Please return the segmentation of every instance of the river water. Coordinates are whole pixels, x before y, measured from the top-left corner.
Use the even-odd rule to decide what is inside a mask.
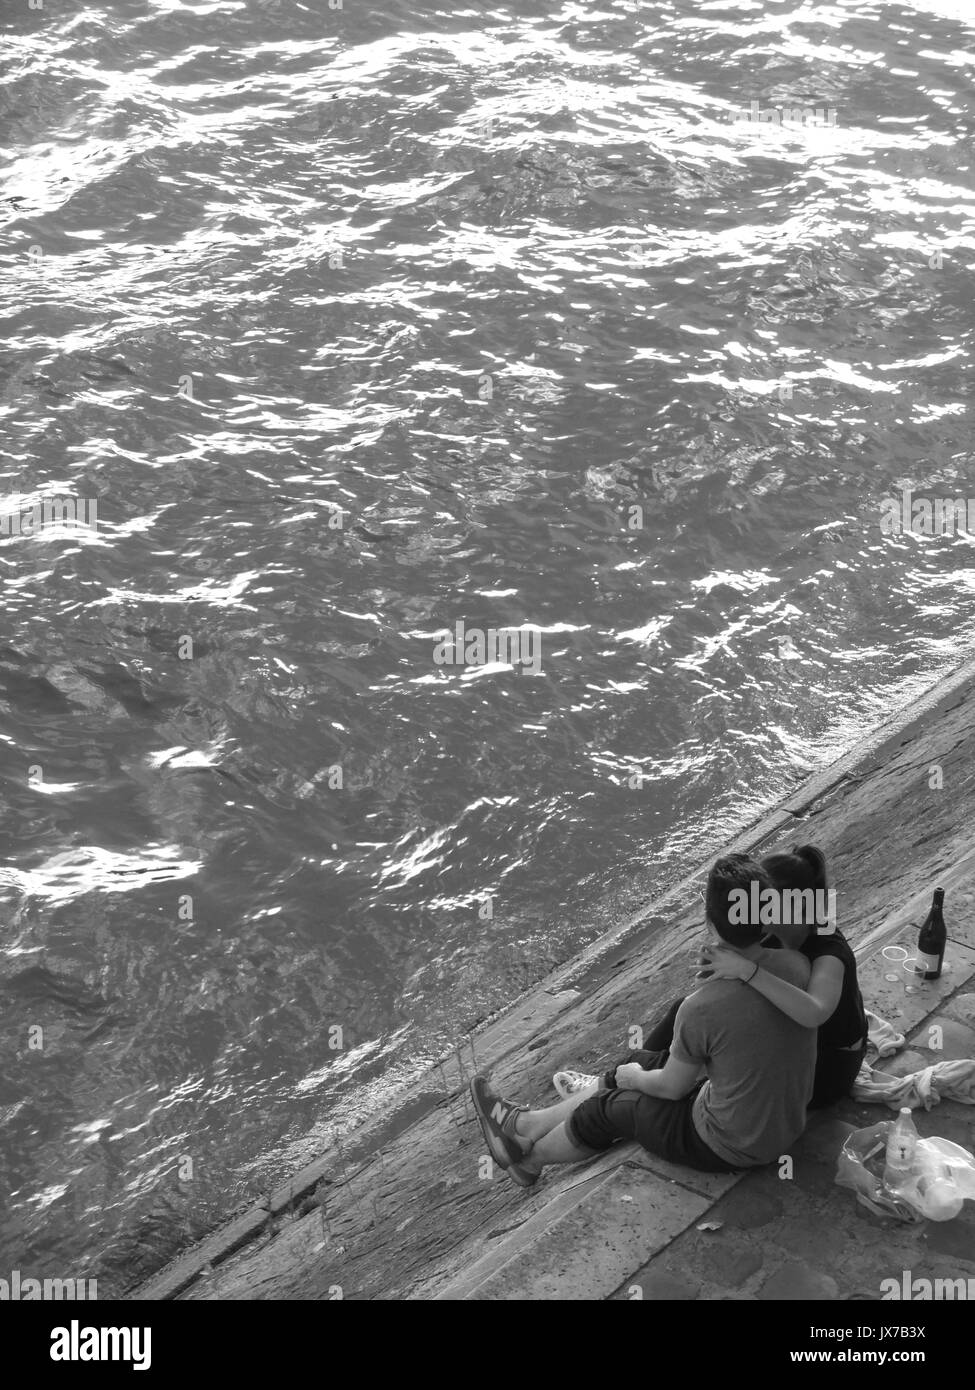
[[[449,1041],[718,848],[727,835],[974,647],[975,555],[971,539],[882,533],[881,503],[907,486],[928,497],[973,495],[970,407],[975,233],[973,5],[957,3],[647,3],[466,5],[117,2],[32,7],[18,0],[4,18],[2,465],[7,497],[94,499],[98,526],[40,526],[1,538],[0,728],[5,837],[0,952],[0,1270],[96,1278],[103,1297],[151,1270],[235,1205],[259,1195],[422,1071]],[[512,627],[540,642],[540,663],[437,664],[438,633]],[[777,108],[823,115],[736,121]]]

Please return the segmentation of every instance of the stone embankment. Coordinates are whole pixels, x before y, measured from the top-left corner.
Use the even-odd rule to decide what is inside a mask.
[[[627,1048],[627,1032],[690,986],[701,929],[704,867],[532,990],[502,1017],[474,1034],[463,1053],[400,1099],[391,1113],[351,1135],[273,1194],[268,1204],[241,1216],[177,1259],[130,1296],[137,1299],[787,1299],[880,1299],[882,1280],[910,1271],[914,1277],[975,1279],[975,1201],[950,1223],[906,1225],[873,1216],[832,1180],[845,1133],[893,1114],[884,1107],[847,1103],[816,1119],[794,1148],[791,1179],[774,1167],[738,1177],[712,1177],[668,1165],[628,1144],[587,1165],[559,1170],[526,1193],[484,1162],[484,1144],[465,1094],[471,1069],[491,1072],[501,1093],[527,1101],[552,1103],[551,1072],[566,1064],[592,1070]],[[908,1036],[908,1049],[884,1065],[901,1074],[940,1059],[975,1055],[975,665],[971,661],[862,742],[860,747],[784,797],[778,806],[723,849],[763,852],[800,840],[821,846],[830,859],[841,927],[858,951],[866,1003]],[[949,962],[941,981],[921,983],[881,956],[884,945],[901,941],[911,947],[936,885],[945,887]],[[975,1107],[944,1103],[917,1118],[920,1133],[943,1135],[975,1151]]]

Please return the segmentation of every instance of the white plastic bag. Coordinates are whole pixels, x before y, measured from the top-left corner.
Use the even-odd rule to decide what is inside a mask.
[[[877,1215],[894,1217],[907,1222],[916,1222],[926,1218],[938,1221],[950,1220],[958,1215],[966,1198],[975,1200],[975,1155],[948,1140],[936,1137],[918,1139],[914,1174],[894,1191],[884,1185],[883,1176],[887,1138],[895,1122],[888,1120],[849,1135],[838,1158],[835,1182],[854,1191],[859,1202]]]
[[[963,1148],[945,1139],[933,1137],[918,1142],[915,1164],[917,1170],[913,1179],[898,1189],[898,1194],[930,1220],[947,1221],[960,1214],[965,1198],[975,1199],[975,1157]]]

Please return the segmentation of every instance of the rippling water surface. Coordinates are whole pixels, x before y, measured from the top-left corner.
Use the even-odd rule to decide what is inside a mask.
[[[5,13],[1,264],[7,312],[0,388],[5,494],[96,498],[99,527],[1,539],[0,731],[7,852],[0,958],[0,1130],[5,1268],[100,1277],[102,1296],[146,1272],[234,1204],[263,1190],[422,1069],[449,1039],[580,947],[970,649],[975,631],[975,553],[970,540],[881,536],[880,500],[906,483],[933,496],[973,493],[970,414],[975,101],[971,4],[612,3],[437,6],[270,3],[11,4]],[[541,629],[542,671],[437,666],[436,634],[457,623]],[[732,123],[754,102],[832,110],[834,125]]]

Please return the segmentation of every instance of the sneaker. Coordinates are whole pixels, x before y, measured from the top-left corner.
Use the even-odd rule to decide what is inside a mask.
[[[600,1082],[600,1077],[595,1075],[587,1074],[572,1070],[563,1070],[555,1073],[553,1077],[553,1083],[556,1090],[562,1099],[569,1099],[590,1088],[598,1089]]]
[[[517,1114],[528,1108],[506,1101],[495,1093],[484,1076],[475,1076],[470,1084],[470,1091],[478,1119],[492,1159],[521,1187],[532,1187],[541,1174],[528,1171],[520,1161],[527,1155],[515,1135],[514,1127]]]

